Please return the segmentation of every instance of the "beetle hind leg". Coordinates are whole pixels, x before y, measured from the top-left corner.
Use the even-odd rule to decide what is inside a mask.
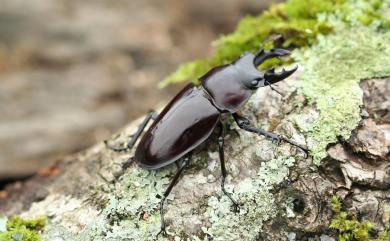
[[[160,205],[161,226],[161,228],[157,236],[162,233],[165,233],[165,223],[164,214],[163,210],[165,201],[168,196],[177,182],[180,176],[183,171],[188,165],[190,161],[191,154],[187,154],[182,160],[180,165],[177,164],[178,168],[177,172],[176,173],[170,183],[168,187],[163,194],[163,197],[161,198]]]
[[[219,157],[221,164],[221,169],[222,177],[221,184],[221,188],[224,194],[231,200],[234,205],[234,210],[237,211],[239,210],[239,203],[235,200],[233,198],[230,193],[226,191],[225,186],[225,181],[227,174],[226,165],[225,167],[224,148],[224,139],[225,131],[225,127],[220,121],[220,134],[218,138]]]
[[[122,152],[130,150],[135,144],[138,139],[146,127],[150,120],[155,120],[157,115],[158,114],[154,111],[150,111],[146,116],[144,120],[143,120],[135,134],[131,135],[131,138],[129,142],[124,146],[115,146],[111,144],[108,140],[104,140],[104,142],[107,148],[112,150],[116,152]]]

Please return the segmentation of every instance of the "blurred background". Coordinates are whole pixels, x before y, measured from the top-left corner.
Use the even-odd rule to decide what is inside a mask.
[[[0,0],[0,189],[8,182],[27,177],[48,166],[63,155],[74,153],[108,137],[117,129],[153,108],[159,103],[169,100],[182,86],[173,86],[160,90],[157,86],[164,76],[175,70],[180,63],[197,58],[204,58],[212,53],[211,42],[222,34],[233,31],[239,19],[244,15],[257,14],[272,1],[266,0],[224,0],[202,1],[180,0],[111,0]]]

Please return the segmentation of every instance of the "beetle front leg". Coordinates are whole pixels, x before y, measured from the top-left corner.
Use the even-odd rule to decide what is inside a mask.
[[[177,182],[180,176],[183,171],[188,165],[190,161],[191,154],[186,154],[188,155],[184,157],[180,166],[180,168],[178,165],[178,169],[175,175],[171,181],[168,187],[164,193],[162,199],[161,197],[160,206],[161,226],[161,228],[157,236],[162,233],[165,233],[165,222],[163,209],[165,200],[169,195],[173,188]]]
[[[239,113],[235,113],[233,114],[232,114],[235,121],[240,128],[247,131],[258,134],[258,135],[262,135],[266,137],[272,139],[270,140],[275,141],[279,144],[282,141],[286,142],[301,149],[301,150],[305,152],[305,156],[307,159],[308,155],[308,149],[284,137],[274,133],[268,132],[259,128],[255,128],[255,127],[251,125],[250,121],[244,117],[242,117]]]
[[[150,120],[155,120],[157,115],[158,114],[154,111],[150,111],[146,116],[140,125],[138,129],[135,134],[131,135],[131,139],[130,140],[126,145],[127,146],[120,147],[114,146],[107,141],[109,140],[104,140],[106,147],[112,150],[117,152],[121,152],[129,150],[133,147],[145,128],[147,128],[146,127]]]
[[[224,194],[231,200],[234,205],[235,211],[237,211],[239,207],[239,206],[238,202],[233,199],[230,193],[227,192],[225,188],[225,181],[227,174],[226,165],[225,167],[224,148],[224,139],[225,131],[225,127],[221,122],[219,123],[220,127],[220,134],[218,140],[219,153],[219,157],[221,164],[221,170],[222,176],[221,187]]]

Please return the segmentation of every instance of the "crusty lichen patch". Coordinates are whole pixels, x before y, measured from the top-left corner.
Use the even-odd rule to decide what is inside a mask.
[[[132,172],[127,172],[115,186],[115,189],[109,197],[108,204],[103,212],[108,222],[113,224],[112,230],[108,231],[107,236],[114,240],[119,240],[125,238],[132,240],[144,240],[153,239],[160,230],[160,223],[159,206],[160,200],[159,196],[162,196],[162,193],[170,181],[169,175],[173,173],[174,167],[171,166],[158,171],[148,171],[137,167],[132,169]]]
[[[315,164],[319,164],[326,155],[326,148],[328,144],[336,142],[339,137],[345,139],[349,138],[351,131],[355,129],[360,119],[360,108],[362,104],[363,96],[359,83],[362,79],[390,76],[390,69],[387,64],[390,60],[390,35],[389,26],[390,0],[376,1],[351,0],[346,2],[336,12],[329,14],[319,14],[319,20],[329,22],[335,30],[334,34],[326,36],[319,36],[316,43],[309,48],[296,49],[292,57],[304,67],[303,80],[301,91],[309,101],[309,104],[314,105],[319,113],[319,117],[307,128],[307,143]]]
[[[96,240],[153,240],[160,229],[159,200],[158,194],[161,193],[169,182],[168,174],[172,172],[173,168],[171,167],[158,171],[147,171],[136,167],[132,167],[130,172],[125,173],[118,182],[109,187],[112,192],[103,198],[107,199],[104,210],[96,210],[95,207],[88,205],[92,200],[82,200],[56,195],[50,195],[43,201],[34,205],[28,213],[29,215],[43,212],[45,210],[53,217],[49,222],[48,227],[43,235],[43,240],[54,240],[52,239],[82,241],[91,239]],[[161,236],[159,240],[167,240]]]
[[[363,79],[390,75],[390,69],[387,63],[390,63],[390,32],[380,32],[370,27],[360,26],[361,27],[347,28],[337,34],[320,38],[318,43],[312,47],[303,51],[295,51],[295,58],[305,66],[305,70],[302,77],[304,81],[301,90],[308,99],[310,103],[315,105],[320,114],[318,119],[313,123],[308,132],[307,138],[311,155],[314,157],[314,161],[317,165],[326,155],[326,146],[330,143],[336,142],[338,137],[346,139],[350,136],[351,131],[356,127],[360,119],[359,113],[362,102],[363,93],[359,86],[359,82]]]
[[[262,163],[258,171],[258,176],[254,179],[244,179],[236,189],[235,196],[243,205],[239,208],[239,213],[232,212],[231,207],[231,202],[225,195],[220,198],[213,196],[208,199],[207,215],[211,224],[211,227],[204,227],[203,231],[215,240],[253,240],[259,235],[263,222],[271,218],[276,216],[277,212],[273,195],[270,191],[274,185],[281,183],[289,175],[289,167],[293,166],[295,160],[291,157],[280,157],[271,161]]]

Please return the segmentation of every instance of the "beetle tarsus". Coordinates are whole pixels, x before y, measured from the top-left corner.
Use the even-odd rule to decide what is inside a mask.
[[[156,236],[157,238],[160,234],[165,235],[166,235],[165,224],[163,216],[163,207],[165,199],[165,198],[164,196],[160,203],[160,208],[161,224],[160,230],[157,234]]]
[[[146,127],[150,120],[155,120],[157,117],[157,113],[154,111],[150,111],[146,116],[140,125],[136,133],[130,136],[131,137],[130,141],[126,144],[126,146],[121,147],[117,147],[112,145],[107,141],[109,140],[104,140],[104,142],[107,148],[112,150],[116,152],[124,152],[129,150],[132,149],[135,144],[142,133],[143,131]]]
[[[233,117],[237,124],[241,129],[264,136],[271,139],[271,140],[276,142],[278,145],[282,141],[289,143],[289,144],[297,147],[302,150],[305,154],[305,158],[309,157],[308,156],[308,149],[284,137],[274,133],[268,132],[259,128],[254,127],[250,124],[249,120],[241,116],[234,112]]]
[[[219,123],[220,129],[220,135],[218,139],[219,155],[220,160],[221,164],[221,169],[222,177],[221,184],[221,188],[223,192],[232,202],[233,203],[235,212],[237,212],[239,209],[239,203],[235,200],[233,198],[230,193],[226,191],[225,186],[225,181],[227,174],[226,165],[225,167],[224,148],[224,139],[225,131],[225,127],[221,122]]]
[[[104,140],[104,143],[107,148],[113,151],[118,152],[124,152],[130,149],[129,148],[128,146],[122,147],[112,146],[114,145],[110,144],[108,140]]]
[[[173,188],[177,182],[180,176],[183,171],[188,165],[190,160],[191,154],[188,154],[188,155],[184,157],[181,165],[178,169],[176,173],[170,183],[168,187],[165,191],[162,198],[161,197],[160,206],[161,225],[161,229],[160,232],[156,235],[158,235],[161,233],[165,233],[165,222],[163,209],[165,200],[169,195]]]
[[[308,158],[309,154],[309,150],[305,147],[294,142],[281,136],[280,135],[280,139],[285,142],[289,143],[289,144],[297,147],[302,150],[305,154],[305,158]]]
[[[224,188],[225,179],[226,178],[222,177],[221,187],[224,194],[230,199],[233,204],[233,208],[234,212],[238,212],[240,208],[240,204],[232,197],[230,193],[226,191],[225,186]]]

